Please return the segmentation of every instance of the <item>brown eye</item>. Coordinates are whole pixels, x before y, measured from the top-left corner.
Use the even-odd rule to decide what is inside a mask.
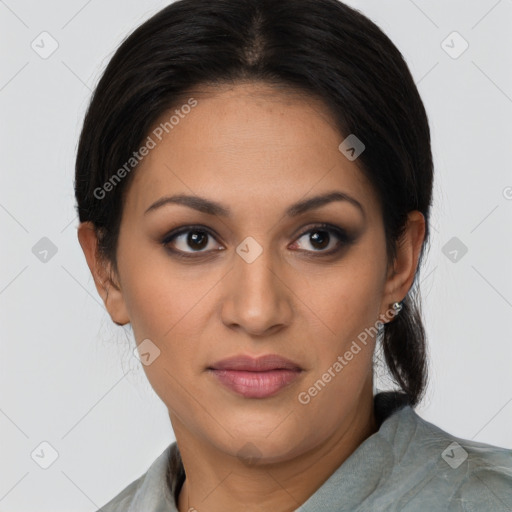
[[[192,231],[187,234],[186,240],[186,244],[190,247],[194,249],[202,249],[207,246],[208,238],[209,235],[207,233],[199,231]]]
[[[315,249],[325,249],[329,244],[331,237],[328,231],[322,231],[316,230],[310,233],[310,241]]]
[[[307,252],[318,252],[322,254],[331,254],[338,251],[342,247],[349,244],[352,240],[347,234],[347,233],[339,228],[331,227],[327,225],[321,225],[313,228],[302,234],[297,240],[294,245],[298,243],[302,246],[301,248]]]
[[[185,256],[193,255],[195,253],[203,254],[219,248],[219,245],[211,242],[216,238],[205,228],[195,227],[188,227],[168,234],[161,243],[174,253],[181,253]]]

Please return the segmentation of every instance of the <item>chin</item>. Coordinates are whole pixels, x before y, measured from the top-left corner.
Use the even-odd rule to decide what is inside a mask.
[[[273,422],[260,422],[256,425],[248,424],[247,418],[243,424],[229,427],[226,422],[226,429],[231,435],[224,431],[221,440],[211,440],[211,444],[216,444],[218,449],[223,452],[239,459],[246,465],[260,465],[277,463],[299,455],[310,448],[313,440],[310,431],[303,425],[299,428],[287,429],[282,417],[274,418]]]

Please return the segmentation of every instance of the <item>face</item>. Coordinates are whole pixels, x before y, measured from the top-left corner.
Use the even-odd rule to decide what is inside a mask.
[[[174,429],[227,454],[236,455],[245,446],[256,446],[259,458],[276,461],[311,450],[341,430],[356,416],[361,396],[372,392],[372,357],[376,336],[368,335],[393,301],[403,297],[390,295],[383,223],[376,195],[354,161],[349,161],[337,148],[343,140],[323,106],[315,100],[259,84],[242,84],[190,95],[198,102],[167,131],[160,134],[161,141],[153,134],[156,145],[140,163],[126,196],[118,243],[118,277],[123,311],[132,326],[137,345],[144,340],[150,363],[143,367],[153,388],[167,406]],[[285,358],[291,365],[275,359],[265,368],[267,375],[219,363],[228,358],[242,356],[253,358],[269,355]],[[191,198],[180,202],[161,199],[179,195]],[[327,200],[307,203],[313,198],[326,196]],[[173,112],[161,116],[164,123]]]

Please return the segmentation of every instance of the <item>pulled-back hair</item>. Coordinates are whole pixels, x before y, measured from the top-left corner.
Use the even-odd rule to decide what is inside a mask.
[[[415,280],[403,302],[403,310],[389,323],[385,324],[380,339],[386,364],[391,375],[403,392],[407,403],[414,405],[420,401],[426,385],[427,373],[426,336],[421,317],[418,283],[419,269],[429,237],[429,216],[432,196],[433,166],[427,115],[412,76],[399,50],[375,24],[356,10],[336,0],[179,0],[164,8],[140,26],[123,41],[108,64],[95,90],[85,118],[77,152],[75,186],[79,221],[92,221],[98,234],[100,255],[108,259],[117,271],[116,250],[124,198],[137,166],[107,193],[97,193],[140,147],[154,124],[166,111],[181,104],[194,87],[247,81],[289,87],[320,99],[328,108],[340,132],[340,140],[352,133],[365,144],[365,149],[356,162],[375,190],[384,222],[388,262],[393,260],[410,211],[419,210],[425,217],[426,229]]]

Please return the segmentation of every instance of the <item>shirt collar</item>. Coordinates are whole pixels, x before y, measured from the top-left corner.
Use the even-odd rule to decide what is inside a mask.
[[[295,512],[331,512],[340,511],[340,489],[346,490],[344,497],[343,510],[353,510],[388,477],[395,460],[396,441],[397,429],[402,417],[408,417],[415,414],[407,401],[406,395],[398,392],[382,392],[374,396],[374,413],[379,430],[364,441],[355,450],[305,503],[298,508]],[[142,510],[149,512],[178,512],[177,506],[179,493],[185,479],[185,472],[177,444],[173,441],[152,464],[134,495],[127,512],[138,512]],[[360,485],[363,478],[365,485]]]

